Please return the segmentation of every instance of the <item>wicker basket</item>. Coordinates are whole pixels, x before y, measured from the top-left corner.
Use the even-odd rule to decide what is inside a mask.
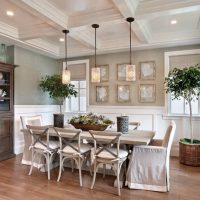
[[[180,142],[179,143],[179,155],[180,163],[187,165],[193,166],[197,167],[200,166],[200,144],[187,144]]]
[[[99,131],[103,131],[110,125],[95,124],[83,124],[75,123],[71,123],[75,128],[80,129],[85,131],[94,130]]]

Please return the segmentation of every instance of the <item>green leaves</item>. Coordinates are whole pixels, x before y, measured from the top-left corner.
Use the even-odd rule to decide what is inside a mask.
[[[200,94],[200,68],[199,64],[192,66],[183,68],[183,69],[174,68],[173,70],[169,72],[168,76],[165,80],[166,88],[166,93],[171,93],[174,97],[174,99],[178,99],[181,97],[185,98],[188,102],[193,100],[199,96]]]
[[[62,81],[62,76],[60,75],[55,75],[51,76],[47,75],[48,76],[43,77],[39,85],[44,92],[48,92],[50,97],[57,100],[58,101],[60,105],[64,103],[63,102],[65,98],[69,98],[73,96],[75,97],[77,96],[77,92],[74,88],[74,85],[70,84],[63,84]]]

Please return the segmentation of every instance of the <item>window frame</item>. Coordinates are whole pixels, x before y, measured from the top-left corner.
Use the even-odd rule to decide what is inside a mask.
[[[164,73],[164,74],[165,79],[168,75],[170,67],[170,57],[173,56],[190,55],[199,54],[200,56],[200,49],[193,49],[191,50],[183,50],[179,51],[165,52],[164,57],[165,62]],[[186,102],[184,99],[184,113],[182,114],[176,114],[171,112],[171,95],[165,92],[165,109],[166,113],[164,113],[168,116],[188,116],[190,115],[186,113],[186,109],[185,102]],[[200,117],[200,99],[199,97],[198,104],[198,114],[193,114],[194,117]]]

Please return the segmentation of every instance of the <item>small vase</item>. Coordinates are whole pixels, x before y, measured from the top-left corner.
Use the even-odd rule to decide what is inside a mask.
[[[127,133],[129,128],[129,117],[127,116],[119,116],[121,117],[117,117],[117,132]]]
[[[64,128],[64,114],[54,114],[54,127]]]

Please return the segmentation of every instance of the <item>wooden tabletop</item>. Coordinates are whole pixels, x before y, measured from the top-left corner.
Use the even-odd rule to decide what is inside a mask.
[[[135,130],[130,130],[128,133],[124,134],[121,135],[120,139],[120,143],[123,144],[141,145],[148,145],[153,137],[154,137],[155,133],[154,131]],[[84,139],[91,140],[92,138],[92,137],[88,131],[85,131],[81,132],[81,138]],[[53,128],[50,128],[50,135],[55,136],[57,136]],[[22,129],[21,131],[25,133],[29,132],[26,130],[28,129]],[[109,135],[107,138],[102,138],[102,141],[109,139]]]

